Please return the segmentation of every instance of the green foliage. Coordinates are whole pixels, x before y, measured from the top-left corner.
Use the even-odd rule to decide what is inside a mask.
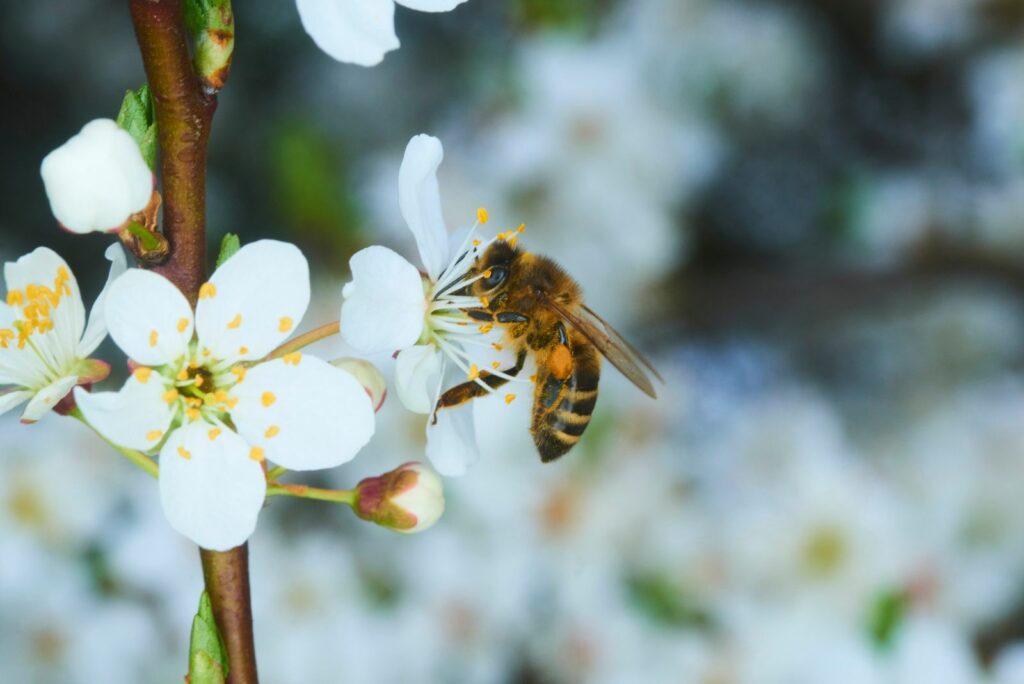
[[[530,29],[587,30],[593,28],[601,15],[607,11],[611,0],[516,0],[513,6],[516,17]]]
[[[321,253],[339,259],[337,265],[343,265],[351,253],[361,245],[360,217],[353,197],[349,190],[347,156],[337,143],[306,121],[295,121],[280,128],[271,138],[273,185],[279,210],[292,225],[295,233],[319,243]]]
[[[892,591],[884,593],[877,598],[872,608],[868,626],[871,639],[879,647],[889,647],[903,619],[907,605],[907,597],[904,592]]]
[[[218,257],[216,261],[216,268],[218,268],[236,253],[240,249],[241,245],[239,237],[235,234],[231,233],[226,233],[222,240]]]
[[[186,27],[193,38],[206,28],[208,19],[209,9],[209,4],[208,0],[184,0],[184,11]]]
[[[223,684],[229,671],[226,650],[213,616],[212,607],[208,594],[204,591],[201,596],[198,612],[193,621],[189,653],[189,669],[188,680],[189,684]]]
[[[705,629],[710,627],[710,618],[705,611],[675,586],[663,575],[652,573],[637,573],[627,578],[626,585],[629,598],[635,607],[655,622],[667,626],[679,628],[692,628]]]
[[[151,169],[155,169],[158,144],[157,139],[157,130],[153,100],[148,85],[143,84],[137,91],[127,90],[115,122],[129,133],[139,146],[145,160]]]

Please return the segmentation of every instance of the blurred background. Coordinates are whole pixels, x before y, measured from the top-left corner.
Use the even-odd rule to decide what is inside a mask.
[[[464,478],[447,480],[448,512],[436,527],[412,539],[361,523],[349,511],[314,502],[272,500],[250,545],[260,671],[268,684],[375,683],[1022,684],[1024,675],[1024,2],[1003,0],[472,0],[448,15],[396,11],[402,47],[372,71],[333,62],[303,33],[292,1],[238,6],[236,62],[215,120],[209,181],[211,246],[226,232],[294,241],[312,258],[317,299],[302,327],[309,328],[335,317],[350,254],[365,244],[383,243],[416,257],[397,205],[397,168],[409,136],[428,131],[445,141],[441,185],[449,226],[465,226],[486,205],[495,232],[526,222],[525,247],[556,257],[580,280],[590,304],[651,354],[667,381],[654,402],[607,369],[594,421],[580,445],[560,463],[541,466],[527,434],[529,403],[480,402],[477,417],[484,457]],[[0,422],[0,681],[18,684],[180,682],[201,580],[197,552],[165,524],[154,483],[69,419],[52,416],[28,428],[8,414]],[[93,118],[115,116],[123,93],[144,80],[126,6],[114,0],[40,0],[0,5],[0,44],[4,165],[0,165],[0,256],[10,260],[43,243],[65,255],[91,298],[105,278],[104,237],[74,238],[55,228],[37,170],[42,157]],[[355,461],[310,482],[343,487],[423,455],[423,421],[390,400],[378,417],[378,437]],[[329,358],[346,352],[329,342],[316,350]]]

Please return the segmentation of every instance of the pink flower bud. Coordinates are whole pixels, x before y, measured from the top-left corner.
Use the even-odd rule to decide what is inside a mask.
[[[379,476],[367,478],[361,481],[356,488],[357,496],[353,509],[360,518],[403,533],[416,533],[431,527],[442,516],[445,505],[441,480],[434,472],[421,463],[410,462]]]

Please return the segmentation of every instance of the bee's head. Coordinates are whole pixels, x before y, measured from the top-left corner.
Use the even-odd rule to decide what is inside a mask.
[[[504,240],[495,240],[478,259],[472,270],[481,277],[471,284],[470,288],[473,295],[493,298],[507,287],[513,267],[522,254],[519,250]]]

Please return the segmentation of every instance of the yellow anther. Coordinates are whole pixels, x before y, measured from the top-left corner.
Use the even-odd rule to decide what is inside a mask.
[[[148,341],[150,347],[156,347],[158,342],[158,333],[155,329],[150,331]]]
[[[200,286],[199,295],[199,299],[203,299],[212,298],[216,296],[217,290],[215,285],[211,282],[207,282]]]
[[[269,439],[275,437],[280,432],[280,428],[275,425],[271,425],[265,432],[265,437]]]
[[[491,363],[491,367],[494,369],[498,369],[500,367],[500,363],[497,361],[495,361]]]
[[[189,322],[188,318],[181,317],[177,324],[177,332],[184,333],[188,326]]]
[[[177,447],[177,452],[179,456],[186,460],[191,460],[192,454],[182,446]]]
[[[486,279],[491,277],[492,276],[492,272],[489,268],[483,272],[482,277]]]
[[[208,432],[208,436],[211,441],[215,440],[221,433],[223,431],[219,428],[213,428]]]
[[[225,403],[228,409],[234,409],[237,405],[239,401],[239,397],[233,397],[226,399],[224,403]]]
[[[198,360],[194,358],[192,358],[189,362],[188,364],[189,368],[194,369],[198,368],[200,364]]]
[[[154,430],[147,432],[146,437],[147,441],[158,441],[163,434],[162,430]]]
[[[469,369],[468,376],[469,380],[476,380],[479,376],[479,367],[475,364],[471,364]]]
[[[239,349],[239,355],[245,355],[249,353],[249,349],[245,346],[241,346]]]
[[[294,323],[292,317],[284,316],[279,319],[279,332],[286,332],[290,331],[293,327]]]
[[[517,244],[518,236],[513,234],[507,240],[508,244],[513,247]]]
[[[272,405],[276,400],[276,396],[272,392],[266,391],[261,396],[261,402],[264,407],[268,407]]]
[[[488,297],[486,296],[481,296],[481,303],[484,308],[489,307],[490,302]]]
[[[204,380],[202,376],[197,375],[194,380],[196,389],[197,388],[201,388],[204,382]]]
[[[152,369],[148,367],[138,367],[133,371],[133,375],[138,382],[144,384],[148,381],[152,374]]]
[[[11,339],[12,341],[16,336],[13,330],[7,329],[0,329],[0,348],[8,349],[8,345]]]
[[[202,356],[204,357],[208,357],[211,355],[211,351],[209,349],[204,347],[201,352]]]
[[[519,234],[524,232],[526,228],[525,223],[523,223],[518,226],[516,230]]]
[[[203,400],[197,397],[185,397],[184,399],[187,404],[192,407],[201,407],[203,403]]]
[[[179,395],[178,390],[174,388],[171,388],[163,394],[162,398],[165,402],[169,404],[173,402],[178,399]]]
[[[489,215],[486,209],[482,207],[477,209],[477,219],[480,224],[486,224],[488,221]]]
[[[227,325],[227,329],[237,329],[241,325],[242,319],[241,315],[239,312]]]
[[[283,363],[298,366],[303,355],[299,352],[293,352],[282,357]]]
[[[537,375],[535,374],[534,374],[529,377],[530,382],[534,382],[535,383],[537,379]]]
[[[236,376],[236,382],[240,383],[244,380],[246,373],[246,369],[241,366],[235,366],[230,369],[230,372]]]
[[[198,419],[200,417],[200,413],[199,409],[193,408],[188,408],[185,412],[188,419],[193,421]]]
[[[8,305],[15,306],[20,306],[24,301],[24,293],[20,290],[12,290],[8,292],[6,300]]]
[[[475,247],[476,247],[480,246],[481,242],[479,239],[475,239],[472,241],[472,245]]]
[[[176,375],[176,379],[180,381],[184,381],[188,379],[188,374],[187,370],[183,369]]]
[[[506,404],[510,404],[511,402],[515,400],[516,396],[515,394],[511,393],[505,395],[504,399]]]
[[[265,461],[265,455],[264,451],[261,447],[255,446],[251,449],[249,457],[253,460],[259,462]]]
[[[479,326],[479,331],[485,334],[490,332],[493,328],[493,323],[486,323]]]
[[[502,344],[498,343],[492,343],[492,347],[497,351],[501,352],[504,348]]]

